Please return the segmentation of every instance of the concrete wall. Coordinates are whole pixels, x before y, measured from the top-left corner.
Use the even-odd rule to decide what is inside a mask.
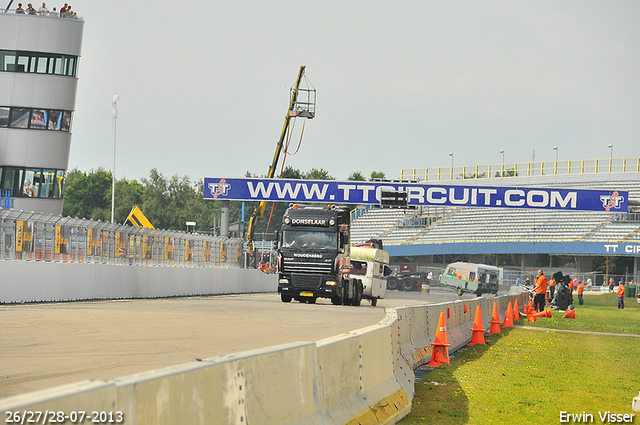
[[[275,292],[277,288],[277,276],[265,274],[255,269],[160,267],[133,266],[84,263],[58,263],[8,260],[0,262],[0,303],[46,302],[100,299],[145,298],[265,292]]]
[[[507,304],[517,298],[521,306],[529,299],[527,293],[423,306],[417,306],[388,309],[385,318],[376,325],[323,340],[316,343],[302,342],[216,357],[107,381],[87,381],[7,398],[0,400],[0,411],[90,411],[121,412],[125,424],[248,424],[328,425],[341,424],[394,424],[410,412],[415,380],[413,368],[429,362],[440,313],[444,312],[447,319],[447,333],[451,352],[469,343],[476,307],[481,306],[484,326],[488,330],[494,301],[498,306],[503,321]]]

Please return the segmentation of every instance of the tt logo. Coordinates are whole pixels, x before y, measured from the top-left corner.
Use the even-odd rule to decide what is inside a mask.
[[[209,189],[211,192],[213,197],[217,199],[218,196],[223,195],[221,196],[226,196],[231,186],[230,184],[226,183],[226,179],[221,179],[217,184],[215,183],[209,183],[208,185]]]
[[[603,208],[608,211],[612,208],[616,209],[620,208],[620,203],[624,201],[624,197],[619,195],[618,191],[614,191],[611,196],[603,195],[599,196],[602,203]]]

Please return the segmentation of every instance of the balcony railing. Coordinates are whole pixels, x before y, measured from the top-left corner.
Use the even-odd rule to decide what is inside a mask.
[[[617,173],[640,173],[640,158],[614,158],[610,159],[572,160],[513,163],[509,163],[486,165],[401,169],[401,179],[406,179],[422,181],[448,181],[468,179],[511,177],[588,174]]]

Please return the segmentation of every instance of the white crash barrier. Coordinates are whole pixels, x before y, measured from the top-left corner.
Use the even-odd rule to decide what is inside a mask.
[[[241,293],[254,293],[275,292],[277,288],[277,275],[264,273],[255,269],[216,268],[158,267],[135,266],[91,263],[59,263],[24,261],[0,261],[0,303],[50,302],[105,299],[173,297]]]
[[[488,330],[494,301],[498,302],[501,322],[509,302],[517,298],[521,307],[527,300],[527,294],[515,294],[492,298],[483,298],[424,306],[402,307],[388,310],[385,318],[375,325],[313,343],[309,342],[294,343],[206,359],[106,381],[86,381],[11,397],[0,400],[0,412],[62,412],[66,414],[81,412],[120,416],[125,424],[142,425],[175,423],[236,425],[249,424],[325,425],[348,424],[394,424],[410,412],[415,380],[413,369],[430,361],[433,342],[441,311],[447,316],[447,333],[451,351],[461,348],[470,341],[476,307],[481,306],[484,326]]]

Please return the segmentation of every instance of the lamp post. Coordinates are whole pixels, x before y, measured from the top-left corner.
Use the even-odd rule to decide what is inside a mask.
[[[120,96],[116,93],[113,98],[112,103],[112,110],[113,132],[113,160],[112,183],[112,189],[111,212],[111,223],[114,223],[115,197],[115,185],[116,181],[115,176],[116,150],[116,122],[118,114],[117,107],[116,103]]]
[[[610,150],[610,160],[612,160],[613,152],[613,145],[611,144],[609,144],[608,147]]]
[[[553,149],[555,151],[556,157],[556,163],[558,160],[558,147],[556,146],[554,146]]]
[[[502,161],[501,172],[501,176],[504,177],[504,150],[502,149],[501,148],[500,152],[502,155]]]
[[[449,156],[451,157],[451,166],[450,175],[450,179],[453,180],[453,176],[454,162],[454,154],[453,152],[449,152]]]

